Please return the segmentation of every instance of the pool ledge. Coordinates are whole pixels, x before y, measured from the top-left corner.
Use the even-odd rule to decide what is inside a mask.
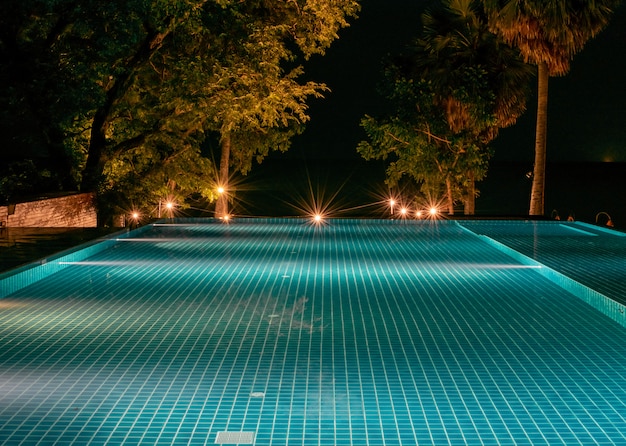
[[[53,255],[8,271],[0,273],[0,299],[5,297],[35,283],[65,268],[73,262],[82,261],[93,255],[104,251],[116,244],[118,239],[129,237],[130,232],[125,230],[110,235],[87,242],[70,249],[62,251]],[[148,225],[131,231],[135,235],[148,229],[153,225]]]
[[[538,273],[559,286],[568,292],[581,299],[622,326],[626,327],[626,306],[625,306],[601,293],[586,286],[559,272],[515,250],[485,235],[477,234],[460,224],[458,225],[465,230],[524,265],[535,266]]]

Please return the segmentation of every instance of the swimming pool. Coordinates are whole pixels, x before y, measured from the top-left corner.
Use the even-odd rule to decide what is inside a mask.
[[[620,319],[624,307],[602,292],[620,288],[615,283],[598,291],[587,278],[601,275],[596,255],[580,253],[588,241],[607,247],[624,246],[626,237],[590,227],[551,222],[332,220],[319,227],[298,219],[248,219],[226,224],[210,220],[164,222],[121,235],[3,277],[0,304],[0,441],[4,444],[251,444],[262,445],[569,444],[626,444],[626,329]],[[582,277],[573,278],[565,247],[575,246]],[[549,265],[549,246],[561,248],[562,270]]]

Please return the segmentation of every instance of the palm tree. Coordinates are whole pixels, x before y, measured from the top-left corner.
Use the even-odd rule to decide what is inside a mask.
[[[450,130],[454,133],[467,133],[471,141],[481,148],[481,152],[488,154],[487,146],[498,134],[499,129],[512,125],[525,110],[529,83],[532,72],[519,56],[518,51],[510,48],[489,30],[485,14],[478,0],[443,0],[441,9],[429,9],[422,16],[424,27],[423,37],[418,41],[421,57],[416,60],[422,76],[428,76],[438,87]],[[486,172],[486,164],[481,168],[469,164],[465,173],[465,214],[474,214],[475,181],[483,178]],[[467,79],[478,74],[481,80],[477,85]],[[468,96],[463,98],[459,97],[459,91],[467,92]],[[485,114],[478,113],[482,108]]]
[[[570,70],[570,62],[575,54],[582,50],[587,41],[595,36],[607,25],[615,7],[619,4],[619,0],[483,0],[488,15],[491,29],[502,37],[506,42],[519,49],[526,62],[537,66],[538,90],[537,119],[535,145],[535,157],[529,215],[544,215],[547,121],[548,81],[550,76],[563,76]]]

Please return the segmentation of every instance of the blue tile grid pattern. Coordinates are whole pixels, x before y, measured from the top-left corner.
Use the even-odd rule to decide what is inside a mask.
[[[523,255],[529,257],[619,303],[626,305],[626,233],[580,222],[529,221],[511,222],[502,225],[492,221],[468,221],[461,224],[477,234],[487,236]]]
[[[518,258],[510,252],[512,239],[525,248],[530,227],[514,229],[509,222],[425,222],[338,220],[317,227],[303,220],[253,219],[224,224],[217,221],[166,222],[107,241],[106,245],[73,258],[62,258],[63,267],[36,280],[12,287],[0,301],[0,445],[211,444],[233,438],[255,445],[289,445],[626,444],[626,328],[540,271],[529,252]],[[538,237],[559,237],[559,228],[546,226]],[[584,240],[611,238],[611,234],[579,235]],[[596,234],[592,229],[575,225],[578,230]]]
[[[620,285],[625,283],[626,277],[624,269],[626,265],[626,257],[621,261],[617,260],[613,268],[606,268],[606,260],[607,256],[605,250],[590,249],[586,245],[586,255],[581,264],[579,259],[574,262],[565,260],[569,247],[574,246],[577,253],[582,250],[576,246],[581,242],[575,238],[571,240],[571,230],[578,231],[578,235],[584,232],[569,224],[550,223],[540,222],[541,227],[549,229],[553,243],[549,247],[558,254],[546,256],[538,247],[539,243],[534,233],[532,237],[533,249],[522,249],[527,255],[513,249],[509,246],[515,246],[519,249],[524,247],[519,242],[523,235],[517,234],[517,243],[510,243],[510,239],[503,237],[504,243],[498,241],[485,235],[479,235],[488,243],[522,263],[536,268],[537,272],[586,302],[626,328],[626,307],[623,302],[626,302],[626,288]],[[626,240],[618,240],[622,245],[611,243],[606,245],[626,256]],[[553,267],[548,267],[534,258],[544,259]],[[623,237],[623,233],[613,232],[612,237]],[[592,287],[606,291],[607,295],[601,293]],[[468,227],[480,228],[480,225],[472,224]],[[586,232],[587,236],[596,234]],[[536,221],[530,225],[538,225]],[[526,237],[527,244],[531,241]]]

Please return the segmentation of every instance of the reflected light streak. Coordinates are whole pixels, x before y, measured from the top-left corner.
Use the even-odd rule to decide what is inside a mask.
[[[153,265],[156,263],[153,261],[73,261],[75,262],[67,261],[62,261],[57,263],[60,265],[65,265],[88,266],[130,266],[149,265]]]
[[[454,265],[456,269],[472,269],[476,270],[485,269],[540,269],[543,267],[540,265],[533,265],[511,264],[486,264],[459,263],[455,263]]]
[[[167,237],[159,238],[132,238],[118,238],[114,240],[117,242],[152,242],[150,243],[159,242],[176,242],[180,243],[182,239],[178,238]],[[198,240],[195,237],[194,240]],[[164,225],[159,225],[162,226]]]
[[[434,262],[417,263],[414,271],[422,273],[426,271],[436,271],[440,274],[448,274],[452,275],[459,274],[464,274],[470,271],[475,274],[480,271],[495,270],[523,270],[521,269],[536,270],[545,268],[541,265],[508,264],[504,263],[500,264],[496,263],[482,263],[460,262],[432,261]],[[388,265],[394,265],[398,262],[390,261]]]

